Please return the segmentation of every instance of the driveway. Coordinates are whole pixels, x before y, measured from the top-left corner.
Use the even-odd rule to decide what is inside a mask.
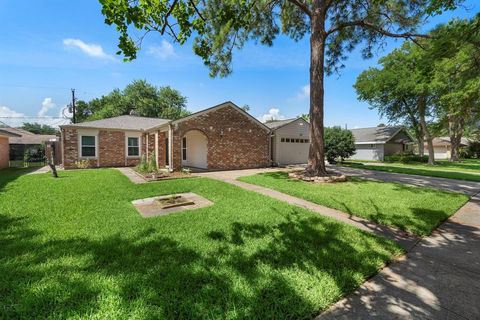
[[[382,181],[394,182],[422,187],[429,187],[454,192],[463,193],[472,196],[480,191],[480,183],[476,182],[442,178],[406,174],[396,173],[392,173],[372,170],[335,166],[329,166],[329,168],[349,176]]]

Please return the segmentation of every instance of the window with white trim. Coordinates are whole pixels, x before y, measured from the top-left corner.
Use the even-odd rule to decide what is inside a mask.
[[[96,137],[94,136],[81,136],[81,157],[96,157]]]
[[[140,138],[138,137],[128,137],[127,140],[127,156],[132,157],[138,157],[140,154]]]
[[[183,137],[182,142],[182,158],[183,160],[187,160],[187,142],[186,137]]]

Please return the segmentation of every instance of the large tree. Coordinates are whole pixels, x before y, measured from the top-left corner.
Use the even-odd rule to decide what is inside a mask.
[[[430,46],[431,56],[435,58],[435,66],[432,78],[431,86],[438,116],[441,122],[447,124],[451,145],[451,161],[458,161],[461,139],[464,134],[465,127],[479,121],[480,117],[480,15],[477,15],[473,20],[453,20],[448,24],[437,28],[433,33],[434,37]]]
[[[144,80],[134,80],[131,84],[127,85],[124,90],[116,89],[106,95],[92,100],[88,102],[78,100],[76,112],[78,122],[90,120],[100,119],[129,114],[133,111],[139,116],[165,118],[168,119],[178,119],[188,114],[186,107],[186,97],[182,96],[180,92],[170,87],[157,87],[150,84]]]
[[[100,0],[107,24],[115,24],[120,34],[119,42],[120,54],[124,54],[127,60],[136,58],[136,54],[140,47],[139,43],[149,32],[157,32],[162,35],[168,34],[181,44],[185,43],[190,37],[194,37],[193,44],[194,52],[201,57],[210,70],[212,76],[224,76],[231,73],[231,63],[233,50],[242,48],[247,41],[252,40],[271,46],[276,36],[281,32],[297,41],[309,34],[310,42],[310,100],[311,140],[307,173],[311,175],[326,175],[324,156],[324,75],[340,69],[346,55],[360,43],[366,44],[362,52],[365,57],[372,57],[372,49],[386,37],[413,38],[417,36],[416,29],[424,20],[426,15],[439,13],[445,9],[453,9],[459,0],[255,0]],[[145,32],[137,41],[131,38],[132,27]]]
[[[428,125],[427,118],[432,112],[431,102],[433,94],[430,86],[434,66],[434,62],[424,48],[428,40],[419,40],[421,47],[408,40],[401,47],[379,60],[381,68],[370,68],[359,76],[355,85],[359,98],[370,103],[373,107],[378,109],[380,114],[393,122],[402,121],[414,130],[420,154],[423,154],[423,142],[425,137],[427,144],[430,165],[434,163],[434,152],[431,133]]]

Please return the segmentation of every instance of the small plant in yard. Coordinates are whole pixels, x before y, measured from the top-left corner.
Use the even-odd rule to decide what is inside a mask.
[[[142,173],[146,173],[148,170],[148,165],[147,160],[145,156],[146,155],[142,155],[140,161],[140,162],[136,167],[137,171],[141,172]]]
[[[80,160],[75,162],[75,167],[78,169],[85,169],[90,168],[90,164],[88,160]]]
[[[191,169],[189,168],[184,168],[184,166],[181,170],[181,172],[184,174],[188,174],[186,175],[191,174]]]
[[[159,170],[158,169],[156,162],[156,155],[154,151],[150,156],[149,158],[147,172],[149,173],[153,173]]]

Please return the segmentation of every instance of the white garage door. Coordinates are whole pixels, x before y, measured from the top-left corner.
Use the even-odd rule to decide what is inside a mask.
[[[293,142],[280,142],[279,145],[278,156],[278,160],[279,164],[285,165],[292,164],[303,164],[308,162],[309,143]]]
[[[360,160],[381,161],[383,161],[383,146],[381,145],[356,145],[356,152],[351,158],[351,159]]]

